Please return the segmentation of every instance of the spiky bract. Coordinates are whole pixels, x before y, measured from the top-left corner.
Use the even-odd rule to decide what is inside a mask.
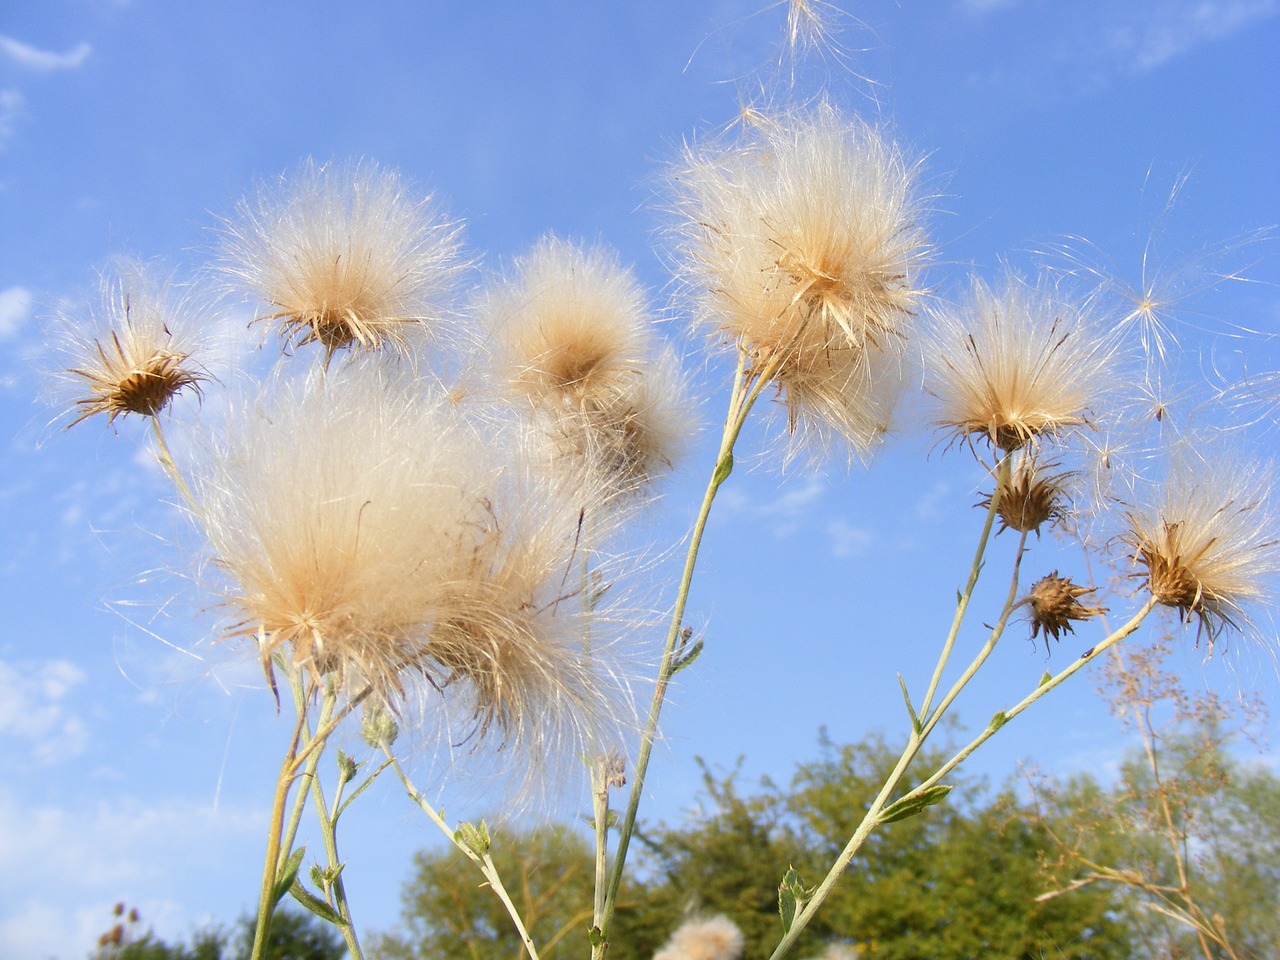
[[[450,402],[408,376],[391,376],[370,364],[355,364],[327,377],[317,373],[301,384],[276,381],[270,397],[243,410],[197,482],[198,517],[211,540],[216,565],[228,575],[222,590],[233,635],[257,638],[267,670],[277,655],[316,676],[331,676],[353,693],[371,684],[379,700],[401,710],[410,691],[422,690],[428,702],[443,694],[446,713],[470,729],[447,732],[452,741],[490,742],[489,733],[536,763],[559,751],[595,749],[595,735],[628,711],[608,634],[596,638],[588,658],[583,594],[575,561],[580,508],[536,476],[496,436],[483,443]]]
[[[61,345],[66,378],[74,384],[74,415],[69,427],[101,412],[111,421],[130,413],[156,417],[179,392],[189,388],[198,392],[200,383],[209,379],[198,359],[204,344],[198,311],[193,302],[167,283],[153,278],[145,264],[131,260],[121,260],[111,272],[101,275],[99,304],[86,317],[74,316],[68,309],[61,314]]]
[[[672,463],[688,432],[692,416],[674,356],[658,348],[645,298],[632,273],[605,250],[585,248],[548,236],[518,262],[513,277],[492,287],[480,306],[492,331],[499,358],[497,375],[507,390],[526,401],[553,444],[553,455],[576,461],[606,489],[623,492],[641,488]]]
[[[370,162],[323,166],[308,161],[292,176],[273,186],[263,186],[254,200],[239,203],[237,221],[226,224],[223,269],[242,286],[274,308],[265,318],[276,323],[287,344],[321,343],[328,355],[352,345],[375,350],[385,344],[403,345],[413,329],[432,333],[460,270],[458,226],[443,219],[429,198],[413,199],[399,176]]]
[[[1095,592],[1096,588],[1083,587],[1075,584],[1068,578],[1060,577],[1055,570],[1034,584],[1027,598],[1032,608],[1032,639],[1043,630],[1047,644],[1050,637],[1059,640],[1063,632],[1074,633],[1073,622],[1087,620],[1106,613],[1106,608],[1099,606],[1086,607],[1079,599]]]
[[[1268,464],[1246,462],[1230,454],[1218,459],[1205,459],[1203,450],[1177,453],[1152,504],[1131,509],[1123,539],[1131,548],[1154,600],[1177,611],[1184,622],[1194,620],[1212,644],[1228,627],[1243,631],[1251,625],[1250,608],[1262,608],[1274,598],[1274,579],[1280,571],[1280,526],[1272,499],[1274,494],[1273,468]]]
[[[1011,274],[997,290],[975,278],[968,302],[957,307],[936,311],[930,334],[924,346],[930,390],[938,401],[937,422],[956,438],[985,438],[992,446],[1008,452],[1040,440],[1057,438],[1067,430],[1092,425],[1107,393],[1115,384],[1114,353],[1082,305],[1071,302],[1048,284],[1033,286]]]
[[[918,275],[926,251],[913,168],[883,133],[824,104],[807,113],[758,118],[738,141],[686,148],[681,164],[671,174],[682,219],[681,274],[696,296],[698,313],[706,323],[746,348],[755,370],[770,365],[787,409],[789,431],[808,431],[820,445],[838,435],[854,453],[864,453],[882,437],[900,384],[907,329],[921,293]]]

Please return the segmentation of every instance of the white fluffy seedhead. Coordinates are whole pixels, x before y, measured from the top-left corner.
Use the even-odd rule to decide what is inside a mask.
[[[1276,578],[1280,571],[1280,520],[1274,502],[1274,465],[1245,460],[1233,453],[1188,447],[1175,453],[1164,480],[1147,503],[1128,509],[1128,528],[1120,537],[1130,549],[1150,592],[1160,604],[1175,609],[1184,622],[1196,621],[1199,634],[1206,634],[1211,644],[1228,629],[1247,633],[1253,625],[1252,611],[1262,612],[1275,600]]]
[[[698,917],[688,920],[675,930],[670,939],[654,956],[654,960],[739,960],[744,950],[744,937],[739,927],[727,916],[718,915],[710,917]]]
[[[347,346],[368,349],[403,345],[414,330],[434,335],[464,264],[459,260],[459,227],[441,217],[430,197],[412,198],[398,174],[368,162],[335,165],[306,162],[290,177],[260,189],[256,198],[239,203],[236,219],[225,224],[222,269],[243,288],[271,306],[262,318],[276,324],[287,344],[321,343],[329,356]]]
[[[985,438],[994,448],[1010,452],[1031,443],[1057,439],[1072,429],[1094,426],[1116,384],[1115,353],[1084,307],[1063,297],[1050,285],[1031,286],[1011,274],[997,290],[975,278],[968,301],[956,307],[935,310],[923,347],[927,387],[936,400],[935,421],[955,439]]]
[[[131,414],[156,417],[183,390],[199,391],[201,382],[209,379],[204,363],[209,344],[207,311],[186,291],[155,275],[147,265],[133,259],[121,259],[100,276],[98,303],[84,311],[63,307],[58,316],[55,347],[61,368],[56,375],[61,388],[53,392],[69,397],[72,426],[100,412],[110,421]]]
[[[646,298],[632,275],[607,250],[583,248],[549,236],[518,262],[512,278],[493,285],[481,300],[480,311],[492,337],[496,360],[493,375],[503,393],[517,399],[550,445],[550,460],[582,473],[614,495],[640,490],[672,464],[690,431],[692,416],[675,355],[659,348]]]
[[[823,103],[809,113],[759,118],[738,141],[690,147],[670,175],[682,221],[678,271],[691,290],[703,323],[746,348],[755,367],[776,364],[773,376],[787,409],[789,431],[823,442],[840,436],[853,454],[865,454],[882,435],[901,383],[907,331],[922,292],[918,275],[927,251],[914,168],[882,132]]]
[[[269,673],[272,657],[285,657],[297,669],[336,679],[353,694],[371,683],[377,701],[435,723],[431,735],[510,755],[510,764],[529,774],[617,739],[617,725],[630,722],[631,711],[615,628],[606,615],[587,612],[600,583],[583,584],[578,549],[582,508],[527,468],[524,458],[490,434],[483,442],[455,405],[412,377],[392,375],[368,360],[327,374],[318,369],[302,382],[274,381],[268,398],[244,408],[202,463],[195,487],[199,519],[212,545],[230,635],[256,639]]]

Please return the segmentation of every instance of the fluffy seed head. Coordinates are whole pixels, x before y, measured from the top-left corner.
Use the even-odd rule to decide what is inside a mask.
[[[67,312],[61,316],[62,350],[67,367],[66,379],[72,381],[79,396],[74,401],[75,416],[69,427],[101,412],[111,421],[129,413],[156,417],[184,388],[199,391],[199,383],[209,379],[197,362],[202,345],[192,302],[177,295],[168,284],[152,279],[143,263],[123,260],[112,273],[101,276],[99,305],[86,321]]]
[[[739,960],[744,948],[744,937],[739,927],[725,915],[690,919],[677,928],[665,946],[655,953],[654,960]]]
[[[607,251],[582,248],[549,236],[521,260],[512,278],[493,287],[482,301],[498,354],[498,375],[506,391],[526,401],[552,443],[554,457],[569,456],[608,488],[624,492],[640,488],[673,462],[687,434],[691,416],[674,355],[657,348],[645,299],[632,274]]]
[[[278,653],[314,675],[334,677],[353,692],[373,684],[376,702],[402,712],[415,690],[427,707],[467,727],[461,736],[446,723],[435,725],[452,740],[502,745],[540,769],[551,759],[598,749],[597,739],[613,732],[629,713],[608,617],[596,610],[590,621],[599,634],[590,638],[575,562],[580,507],[525,467],[521,452],[502,449],[501,436],[482,443],[454,404],[407,376],[393,377],[366,361],[326,375],[319,370],[301,384],[275,380],[272,396],[233,420],[228,440],[213,450],[196,485],[198,514],[225,580],[221,589],[232,635],[257,639],[265,665]]]
[[[1267,604],[1274,598],[1274,578],[1280,571],[1280,525],[1272,502],[1274,479],[1270,465],[1248,463],[1229,455],[1212,462],[1186,451],[1175,458],[1152,505],[1131,509],[1123,540],[1132,547],[1154,600],[1177,611],[1184,622],[1196,619],[1199,632],[1207,635],[1211,644],[1226,628],[1245,629],[1250,623],[1249,606]]]
[[[1032,611],[1032,636],[1033,640],[1043,629],[1047,641],[1051,637],[1057,641],[1063,632],[1074,633],[1072,622],[1085,620],[1107,613],[1106,608],[1101,606],[1087,607],[1080,603],[1080,598],[1093,593],[1096,588],[1087,588],[1076,585],[1068,578],[1060,577],[1056,571],[1036,582],[1029,594]]]
[[[399,175],[367,162],[338,166],[307,162],[290,178],[273,187],[263,187],[254,201],[241,201],[236,221],[226,224],[222,269],[245,288],[274,308],[264,319],[276,322],[287,344],[322,343],[328,356],[353,344],[368,349],[403,344],[411,331],[440,318],[441,302],[460,273],[458,226],[443,220],[429,199],[411,200]]]
[[[689,148],[672,175],[683,223],[680,273],[696,295],[698,312],[707,324],[747,349],[756,367],[776,363],[775,379],[788,411],[788,429],[807,428],[820,440],[841,435],[856,452],[865,452],[882,434],[895,391],[907,327],[921,294],[917,275],[926,250],[912,168],[883,133],[824,104],[807,114],[763,118],[737,142]]]
[[[1091,425],[1108,386],[1114,384],[1113,354],[1082,308],[1065,300],[1047,286],[1033,287],[1011,274],[1001,290],[994,290],[975,278],[969,301],[957,308],[937,312],[924,350],[932,391],[938,402],[938,423],[956,438],[981,437],[1003,451],[1011,451],[1044,439],[1053,439],[1070,429]]]

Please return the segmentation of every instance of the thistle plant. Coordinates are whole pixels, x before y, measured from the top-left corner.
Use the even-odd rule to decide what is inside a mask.
[[[686,618],[708,518],[742,451],[747,424],[776,402],[771,458],[798,470],[870,459],[893,425],[915,419],[951,457],[973,458],[985,479],[972,557],[926,678],[900,679],[908,737],[901,755],[823,878],[779,877],[780,933],[771,958],[787,954],[871,834],[946,800],[949,774],[999,730],[1166,608],[1209,648],[1263,619],[1280,558],[1270,467],[1198,442],[1170,452],[1162,481],[1128,475],[1102,487],[1089,437],[1121,416],[1116,386],[1142,366],[1144,343],[1103,294],[1062,277],[969,279],[969,293],[949,304],[925,280],[933,249],[919,168],[889,133],[823,98],[751,110],[724,131],[687,144],[666,171],[670,258],[679,289],[678,308],[715,349],[732,357],[720,432],[660,638],[628,601],[628,557],[613,547],[690,442],[692,382],[662,338],[647,295],[614,254],[548,235],[511,267],[470,289],[459,229],[397,174],[367,162],[343,166],[304,162],[291,178],[264,188],[221,225],[220,282],[254,298],[253,318],[276,332],[270,370],[256,382],[228,384],[227,415],[192,428],[180,462],[169,453],[160,424],[175,396],[213,389],[180,308],[132,272],[106,284],[101,315],[71,334],[67,378],[79,386],[70,421],[151,419],[161,459],[203,544],[201,581],[221,622],[212,634],[256,654],[268,695],[294,713],[273,795],[252,955],[261,958],[275,908],[286,894],[341,930],[353,958],[364,956],[344,884],[337,823],[386,769],[500,899],[532,960],[540,949],[491,852],[504,838],[483,820],[449,820],[409,774],[414,744],[440,743],[432,783],[467,769],[469,757],[510,772],[507,806],[555,792],[566,770],[586,768],[595,848],[595,880],[582,948],[599,960],[609,951],[626,867],[671,681],[704,649]],[[984,729],[934,769],[917,769],[922,749],[1015,624],[1056,643],[1088,635],[1086,650],[992,711]],[[1086,554],[1125,569],[1135,590],[1104,594],[1095,583],[1054,569],[1024,573],[1030,534],[1077,539]],[[966,624],[997,533],[1014,541],[1001,601],[982,616],[984,640],[971,645]],[[730,922],[714,918],[674,936],[670,955],[737,956],[743,943]],[[335,750],[336,784],[326,793],[321,761],[356,715],[374,760]],[[326,857],[304,877],[297,831],[308,806],[318,819]],[[792,3],[792,45],[813,26],[814,6]],[[647,709],[633,695],[648,682]]]

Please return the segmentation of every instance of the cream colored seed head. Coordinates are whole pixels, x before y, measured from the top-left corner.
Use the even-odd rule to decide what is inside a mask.
[[[307,162],[290,178],[273,187],[263,187],[255,200],[240,203],[235,221],[226,224],[222,269],[237,283],[272,306],[264,318],[276,323],[287,345],[322,344],[328,356],[343,348],[377,349],[387,344],[402,345],[414,329],[433,334],[460,271],[458,226],[443,219],[429,199],[412,199],[398,175],[368,162],[339,166]]]
[[[879,437],[901,377],[896,375],[913,312],[923,293],[917,276],[927,251],[912,166],[881,132],[824,104],[807,113],[772,117],[747,129],[740,141],[686,148],[682,162],[670,173],[683,223],[679,272],[693,292],[703,321],[747,350],[756,369],[769,365],[787,408],[789,431],[809,425],[816,440],[842,436],[854,452],[865,452]]]
[[[1271,465],[1244,462],[1229,454],[1213,462],[1201,458],[1206,451],[1184,451],[1175,456],[1160,492],[1151,505],[1130,510],[1124,539],[1131,549],[1154,600],[1177,611],[1184,621],[1196,620],[1199,633],[1207,634],[1211,645],[1228,627],[1245,632],[1251,624],[1250,607],[1263,608],[1274,598],[1274,578],[1280,571],[1280,527],[1272,500],[1274,487]]]
[[[129,413],[156,417],[179,392],[189,388],[199,391],[199,384],[209,378],[198,365],[197,357],[203,344],[193,326],[198,318],[192,317],[193,305],[174,293],[168,285],[152,279],[143,263],[125,260],[101,279],[100,305],[86,321],[64,314],[61,319],[66,372],[78,391],[88,391],[74,400],[76,414],[69,427],[101,412],[111,421]]]
[[[1035,288],[1011,274],[998,291],[975,279],[969,301],[956,308],[936,312],[924,349],[930,391],[937,400],[937,423],[956,438],[984,438],[994,447],[1009,452],[1031,443],[1055,439],[1068,430],[1092,425],[1115,378],[1113,356],[1106,342],[1083,310],[1044,285]]]

